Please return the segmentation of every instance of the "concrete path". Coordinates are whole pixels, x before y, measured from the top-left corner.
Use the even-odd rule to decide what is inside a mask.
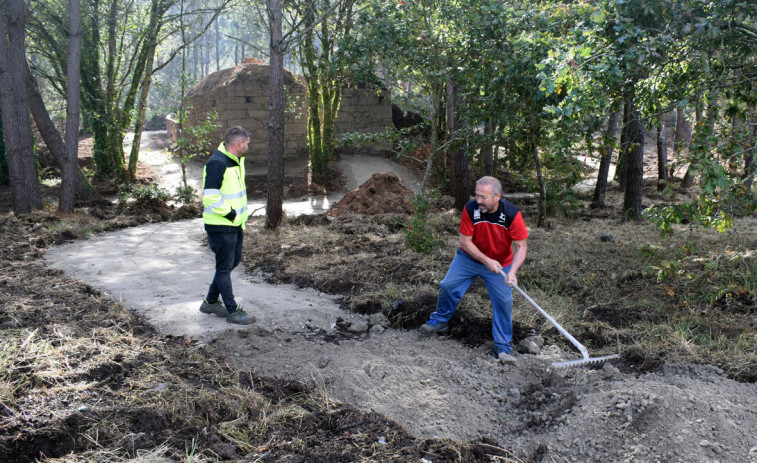
[[[164,333],[207,341],[218,337],[220,332],[239,327],[227,323],[224,318],[198,313],[199,303],[205,295],[214,273],[214,256],[207,246],[202,245],[205,234],[201,218],[187,221],[153,224],[98,235],[88,240],[75,242],[50,249],[45,257],[51,267],[58,268],[132,307],[145,316],[150,323]],[[349,318],[350,314],[341,310],[333,298],[311,289],[303,289],[288,285],[270,285],[258,277],[246,275],[240,267],[231,274],[237,302],[259,318],[258,326],[294,333],[307,329],[333,330],[336,317]]]

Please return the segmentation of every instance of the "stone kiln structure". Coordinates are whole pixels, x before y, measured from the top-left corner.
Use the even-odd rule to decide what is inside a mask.
[[[222,129],[213,136],[220,141],[228,128],[235,125],[242,125],[253,133],[247,160],[249,165],[259,165],[267,163],[267,127],[269,66],[261,61],[248,58],[240,65],[211,74],[196,85],[188,94],[188,99],[193,108],[189,120],[190,125],[199,123],[213,109],[217,110]],[[347,132],[379,133],[392,125],[392,111],[389,91],[384,90],[379,93],[371,90],[345,87],[335,128],[337,135]],[[284,73],[286,102],[285,131],[285,159],[307,157],[306,116],[306,86],[286,69]]]

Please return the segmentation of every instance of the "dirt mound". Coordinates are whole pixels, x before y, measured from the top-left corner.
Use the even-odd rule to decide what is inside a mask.
[[[341,216],[351,213],[373,215],[385,213],[412,213],[412,206],[409,199],[414,195],[413,191],[402,182],[398,175],[393,172],[375,173],[371,178],[356,189],[349,193],[332,207],[327,213],[330,216]]]

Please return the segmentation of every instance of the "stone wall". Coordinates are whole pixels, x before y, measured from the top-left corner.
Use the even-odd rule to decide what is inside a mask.
[[[222,128],[213,136],[220,142],[230,126],[241,125],[253,133],[246,160],[249,165],[262,165],[267,163],[267,129],[269,66],[257,60],[249,59],[238,66],[213,73],[197,84],[188,94],[188,99],[193,108],[190,114],[188,124],[197,124],[213,109],[217,110]],[[374,133],[382,132],[392,124],[390,95],[388,91],[377,92],[364,89],[345,88],[335,128],[337,133],[352,132]],[[285,160],[307,157],[306,117],[306,88],[303,82],[285,69],[285,94],[286,98],[285,131]]]

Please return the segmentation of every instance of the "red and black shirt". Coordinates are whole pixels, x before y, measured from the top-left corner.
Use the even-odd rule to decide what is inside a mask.
[[[513,204],[503,199],[500,200],[496,211],[489,213],[481,213],[477,201],[474,199],[465,204],[460,224],[460,234],[473,237],[473,243],[484,255],[499,262],[502,267],[508,267],[513,261],[512,242],[524,240],[528,238],[528,232],[520,212]]]

